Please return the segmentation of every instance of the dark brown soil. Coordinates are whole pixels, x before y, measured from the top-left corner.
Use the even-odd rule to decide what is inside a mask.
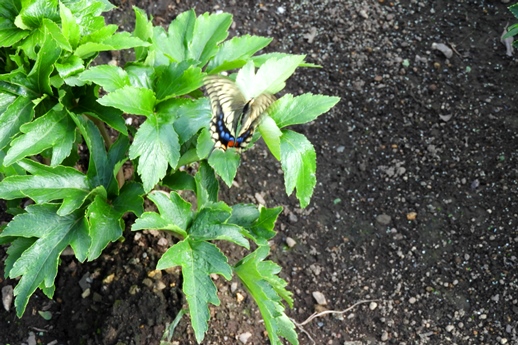
[[[329,310],[343,310],[360,300],[377,299],[375,303],[362,304],[341,315],[319,317],[303,327],[317,344],[518,344],[518,103],[516,93],[517,64],[514,57],[509,57],[499,38],[506,24],[515,20],[501,1],[471,0],[400,1],[354,0],[271,1],[128,1],[121,1],[108,20],[132,31],[133,13],[130,6],[137,5],[154,17],[154,23],[166,25],[179,13],[195,6],[197,13],[222,10],[234,14],[233,35],[256,34],[275,38],[268,50],[307,54],[307,61],[323,65],[322,69],[300,69],[289,81],[286,93],[312,92],[340,96],[343,100],[329,113],[308,126],[295,128],[310,138],[318,153],[318,183],[311,206],[301,211],[294,197],[285,196],[280,166],[268,153],[262,141],[244,154],[235,187],[221,195],[228,203],[257,201],[258,192],[270,207],[282,205],[285,210],[278,223],[271,259],[279,263],[295,299],[295,307],[287,313],[299,323],[318,309],[311,293],[318,291],[325,296]],[[0,344],[159,344],[166,328],[184,305],[180,271],[154,272],[156,262],[166,248],[161,245],[162,232],[126,233],[126,241],[111,245],[98,261],[82,264],[66,255],[60,267],[53,301],[36,292],[21,320],[12,311],[0,310]],[[204,344],[241,344],[237,337],[249,331],[248,344],[269,344],[258,311],[242,286],[217,279],[221,306],[212,308],[212,319]],[[182,318],[169,344],[196,344],[187,317]],[[454,51],[450,59],[431,47],[433,42],[447,44]],[[233,247],[224,245],[222,249],[235,261],[243,254]],[[37,312],[50,310],[53,319],[46,321]],[[285,244],[288,236],[298,242],[290,250]],[[301,330],[300,344],[313,344]],[[16,281],[0,279],[0,286],[15,285]],[[4,257],[6,248],[0,248],[0,258]]]

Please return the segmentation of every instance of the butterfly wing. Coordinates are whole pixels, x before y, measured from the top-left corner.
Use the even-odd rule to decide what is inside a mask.
[[[234,82],[226,78],[219,76],[207,76],[205,79],[205,85],[211,104],[212,112],[212,116],[210,129],[212,138],[215,143],[215,148],[220,148],[225,150],[229,147],[234,147],[238,149],[244,148],[251,140],[256,127],[259,124],[261,116],[270,105],[275,101],[275,97],[270,94],[263,94],[247,102],[239,89]]]
[[[234,82],[226,78],[218,76],[207,76],[204,81],[205,87],[210,100],[212,111],[211,127],[210,127],[212,139],[215,143],[215,147],[225,149],[236,142],[235,123],[239,118],[246,103],[245,99],[241,92],[237,87]]]

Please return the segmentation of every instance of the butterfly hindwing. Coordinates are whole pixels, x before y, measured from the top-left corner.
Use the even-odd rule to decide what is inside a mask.
[[[219,148],[225,150],[229,147],[233,147],[237,149],[245,148],[251,140],[256,127],[259,124],[261,116],[270,105],[275,101],[275,96],[268,94],[263,94],[257,97],[247,101],[235,83],[229,79],[219,76],[209,76],[205,78],[205,86],[210,100],[212,111],[212,115],[210,128],[212,140],[215,142],[214,148]]]

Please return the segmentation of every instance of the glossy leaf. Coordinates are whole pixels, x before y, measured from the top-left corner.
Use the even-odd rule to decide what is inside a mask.
[[[314,148],[304,135],[291,131],[284,131],[281,140],[281,162],[284,173],[286,193],[290,195],[296,187],[297,190],[296,195],[299,200],[301,207],[305,207],[309,204],[316,182],[316,154]]]

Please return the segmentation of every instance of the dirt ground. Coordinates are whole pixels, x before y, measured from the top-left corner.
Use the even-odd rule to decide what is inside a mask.
[[[357,306],[344,313],[318,317],[299,330],[300,344],[358,345],[363,344],[518,344],[518,103],[516,94],[517,58],[508,56],[500,38],[506,24],[516,22],[504,4],[495,0],[408,0],[214,1],[122,0],[107,20],[131,31],[133,20],[132,4],[147,10],[157,24],[167,25],[177,14],[194,6],[197,12],[227,11],[235,15],[231,35],[256,34],[275,38],[267,50],[306,54],[308,61],[324,66],[320,69],[301,69],[291,78],[285,91],[296,94],[309,92],[340,96],[342,100],[332,111],[308,126],[297,127],[316,147],[318,163],[318,184],[310,207],[301,211],[294,197],[286,197],[280,167],[261,142],[245,153],[237,178],[238,187],[222,191],[226,202],[256,202],[258,192],[270,207],[282,205],[285,210],[279,220],[271,258],[283,267],[282,275],[294,293],[295,305],[287,314],[300,323],[317,310],[343,310],[361,300],[374,300]],[[67,256],[63,257],[52,302],[41,293],[35,293],[22,319],[18,319],[13,311],[0,310],[0,344],[159,344],[165,329],[186,302],[178,288],[182,280],[179,271],[154,273],[156,262],[166,248],[160,245],[161,233],[126,233],[126,242],[112,244],[98,261],[82,264]],[[212,308],[211,326],[203,344],[243,344],[269,344],[256,307],[241,285],[217,279],[221,306]],[[169,344],[196,344],[188,320],[184,315]],[[236,261],[241,256],[240,250],[229,245],[221,248]],[[433,42],[445,44],[453,51],[450,57],[432,47]],[[328,305],[318,307],[312,295],[316,290],[324,295]],[[45,321],[39,311],[50,311],[53,319]],[[15,285],[15,281],[0,279],[0,286]],[[288,236],[297,242],[293,249],[286,246]],[[0,260],[5,256],[5,248],[0,248]]]

